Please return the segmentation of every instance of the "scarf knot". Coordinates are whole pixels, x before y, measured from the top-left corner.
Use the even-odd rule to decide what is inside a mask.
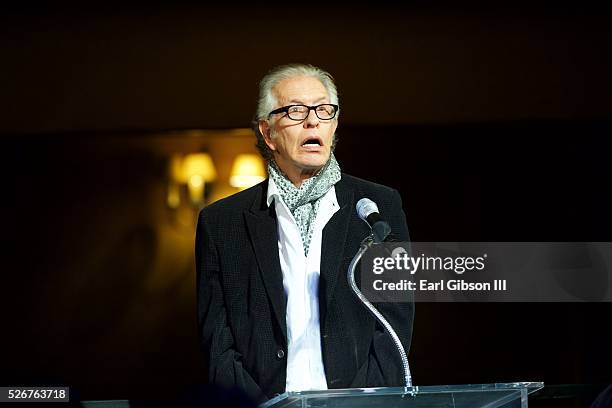
[[[329,160],[317,174],[303,182],[299,188],[294,185],[284,174],[273,160],[268,164],[268,171],[271,177],[278,189],[280,197],[287,206],[292,214],[296,222],[300,232],[305,256],[307,256],[309,247],[313,232],[313,226],[319,207],[321,199],[341,177],[340,168],[332,152]]]

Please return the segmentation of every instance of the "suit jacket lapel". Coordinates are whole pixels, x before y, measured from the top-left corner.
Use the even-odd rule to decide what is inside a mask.
[[[351,213],[354,209],[354,196],[353,191],[348,188],[344,182],[341,180],[335,185],[336,195],[340,209],[333,215],[324,228],[322,236],[321,265],[319,288],[319,298],[320,320],[323,327],[325,322],[327,307],[332,298],[335,287],[339,278],[340,270],[339,272],[340,265],[345,256],[346,241]]]
[[[265,288],[273,308],[273,309],[286,341],[287,338],[286,317],[286,300],[283,285],[283,278],[280,263],[278,249],[278,233],[276,217],[273,204],[269,208],[266,203],[267,195],[267,183],[263,182],[259,195],[256,198],[251,209],[245,212],[246,225],[249,232],[250,239],[254,249],[260,273],[261,273]]]

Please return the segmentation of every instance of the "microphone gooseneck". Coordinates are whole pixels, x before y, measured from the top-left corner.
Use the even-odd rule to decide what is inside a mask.
[[[359,289],[355,280],[355,269],[364,253],[371,247],[373,243],[382,243],[392,231],[387,222],[380,216],[377,205],[371,200],[367,198],[362,198],[356,205],[357,212],[360,218],[366,222],[372,228],[372,233],[363,240],[359,250],[353,258],[349,266],[347,276],[349,285],[358,298],[363,304],[383,326],[392,339],[401,357],[404,374],[405,388],[405,392],[414,394],[415,390],[412,386],[412,380],[411,373],[406,352],[398,336],[390,324],[386,319],[372,304]]]

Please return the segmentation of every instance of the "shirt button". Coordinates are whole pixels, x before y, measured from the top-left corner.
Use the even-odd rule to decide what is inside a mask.
[[[277,354],[278,359],[280,359],[284,358],[285,354],[285,352],[281,349],[278,350],[276,356]]]

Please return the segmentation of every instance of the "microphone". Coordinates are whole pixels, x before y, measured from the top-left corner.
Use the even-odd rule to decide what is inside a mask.
[[[355,280],[355,269],[364,254],[372,246],[372,241],[367,236],[362,242],[359,250],[353,258],[349,266],[347,276],[350,287],[364,305],[384,327],[386,331],[391,337],[401,357],[405,381],[404,394],[410,393],[413,397],[416,393],[412,386],[412,378],[408,360],[405,350],[397,334],[389,322],[365,296],[358,287]],[[367,198],[361,198],[356,205],[356,209],[359,217],[369,225],[372,231],[371,235],[375,243],[382,243],[388,238],[391,232],[390,226],[382,217],[379,212],[377,205],[371,200]]]
[[[384,242],[391,232],[391,229],[389,225],[382,217],[379,212],[377,205],[371,200],[367,198],[361,198],[356,205],[356,209],[359,217],[369,225],[372,231],[372,234],[376,243],[380,243]]]

